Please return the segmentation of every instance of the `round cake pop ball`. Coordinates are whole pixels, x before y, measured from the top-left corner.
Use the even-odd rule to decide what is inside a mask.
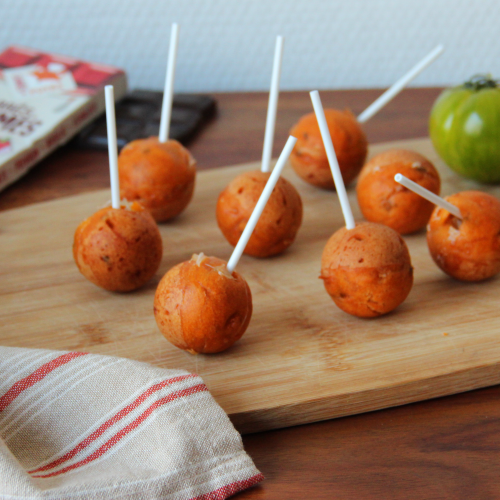
[[[353,229],[342,228],[333,234],[325,246],[322,256],[322,265],[320,278],[324,280],[325,288],[338,307],[349,314],[364,318],[376,317],[391,312],[406,299],[412,287],[413,281],[413,271],[407,246],[399,234],[391,228],[380,224],[366,222],[359,224]]]
[[[168,271],[159,283],[155,296],[154,305],[155,318],[161,333],[178,348],[194,353],[216,353],[225,350],[241,338],[248,326],[252,313],[252,300],[250,288],[245,280],[236,272],[228,273],[226,262],[215,257],[208,257],[201,254],[193,256],[190,260],[177,265]]]
[[[500,272],[500,200],[486,193],[478,191],[465,191],[446,197],[446,201],[457,207],[462,215],[462,221],[442,208],[436,207],[430,218],[427,234],[427,241],[431,256],[439,267],[446,273],[454,278],[465,281],[480,281],[491,277]]]
[[[115,209],[111,207],[101,209],[84,221],[77,227],[74,237],[73,253],[75,261],[81,273],[89,280],[98,286],[110,291],[127,292],[139,288],[149,281],[158,269],[162,258],[162,239],[157,225],[149,212],[137,203],[133,203],[130,208]]]
[[[406,188],[394,180],[395,174],[400,173],[425,188],[436,194],[440,193],[440,180],[439,175],[431,162],[417,152],[399,149],[393,149],[377,155],[367,162],[361,171],[357,184],[357,197],[360,208],[365,218],[369,221],[384,224],[403,234],[413,233],[426,226],[434,207],[432,203]]]
[[[298,138],[297,143],[290,157],[291,164],[297,174],[307,182],[321,188],[334,189],[335,187],[320,131],[315,114],[311,113],[302,117],[296,125],[291,129],[290,134]],[[368,143],[365,135],[355,116],[349,110],[343,111],[332,109],[324,110],[329,131],[337,157],[344,184],[348,184],[358,175],[366,159]]]
[[[302,221],[302,202],[299,194],[293,185],[285,179],[280,176],[243,253],[257,257],[266,257],[278,254],[285,250],[293,243]],[[225,237],[232,246],[236,245],[271,174],[258,171],[253,171],[239,175],[222,191],[217,202],[216,213],[218,225]]]
[[[196,163],[188,150],[175,140],[159,142],[157,136],[133,141],[124,147],[120,153],[118,160],[120,191],[121,197],[131,201],[137,201],[151,212],[155,220],[159,222],[168,220],[180,214],[188,205],[193,195],[196,173]]]

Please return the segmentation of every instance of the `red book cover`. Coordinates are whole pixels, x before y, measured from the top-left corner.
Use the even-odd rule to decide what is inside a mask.
[[[105,110],[104,85],[113,85],[116,100],[125,95],[127,88],[126,76],[123,70],[114,67],[96,64],[60,55],[50,54],[22,47],[12,46],[0,53],[0,190],[11,184],[52,151],[66,142],[88,123]]]

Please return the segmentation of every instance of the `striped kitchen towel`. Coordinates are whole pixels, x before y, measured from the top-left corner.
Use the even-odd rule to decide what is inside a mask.
[[[241,438],[222,409],[217,405],[199,376],[179,370],[167,370],[131,360],[84,353],[0,347],[0,499],[73,499],[77,500],[112,499],[185,499],[222,500],[261,481],[263,477],[243,449]]]

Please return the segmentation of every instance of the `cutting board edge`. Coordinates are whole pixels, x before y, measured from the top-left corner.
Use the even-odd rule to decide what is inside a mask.
[[[235,428],[242,434],[248,434],[284,428],[365,413],[453,395],[500,384],[500,361],[488,365],[470,368],[455,372],[395,385],[361,391],[356,393],[336,395],[306,402],[295,403],[267,409],[237,413],[228,415]]]

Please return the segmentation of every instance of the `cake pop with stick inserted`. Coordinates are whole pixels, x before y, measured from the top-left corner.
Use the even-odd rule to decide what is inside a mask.
[[[131,201],[137,201],[150,211],[157,222],[165,221],[179,215],[187,206],[193,197],[196,173],[196,163],[189,151],[176,140],[168,139],[173,97],[173,89],[178,39],[178,25],[173,23],[172,27],[160,124],[159,136],[135,140],[126,145],[121,151],[118,159],[121,190],[121,196]]]
[[[427,230],[427,241],[430,254],[437,265],[447,274],[456,279],[464,281],[481,281],[492,277],[500,272],[500,200],[487,193],[479,191],[465,191],[454,194],[443,199],[408,179],[400,174],[396,174],[395,180],[408,189],[416,193],[437,205],[431,215]]]
[[[433,164],[426,158],[417,152],[400,149],[391,149],[375,156],[363,166],[356,187],[358,204],[364,216],[368,221],[382,223],[396,230],[401,234],[409,234],[424,228],[429,220],[434,205],[411,191],[406,189],[394,180],[394,175],[399,172],[404,174],[415,182],[437,194],[440,190],[440,177]]]
[[[175,346],[193,353],[215,353],[223,351],[239,340],[246,330],[252,314],[252,298],[250,289],[244,278],[234,270],[273,191],[296,140],[290,136],[243,232],[228,262],[216,257],[207,257],[202,253],[193,255],[191,259],[175,266],[166,273],[159,283],[154,300],[154,313],[157,324],[162,334]]]
[[[276,40],[273,69],[266,124],[261,170],[246,172],[234,178],[221,193],[217,201],[216,212],[217,223],[224,236],[232,246],[236,245],[269,178],[270,165],[278,100],[281,65],[283,46],[283,37],[278,36]],[[299,194],[293,185],[285,179],[280,177],[273,193],[245,249],[245,253],[257,257],[267,257],[281,253],[293,243],[302,221],[302,202]]]
[[[363,166],[367,155],[368,143],[361,125],[372,117],[400,92],[410,82],[442,53],[444,47],[438,46],[395,83],[356,118],[349,110],[328,109],[324,110],[328,131],[334,145],[343,180],[346,185],[355,179]],[[291,164],[295,171],[303,180],[320,188],[331,189],[335,188],[322,138],[313,112],[304,116],[292,128],[290,133],[298,138],[297,144],[290,158]]]
[[[101,209],[80,224],[75,232],[73,250],[74,259],[80,271],[87,279],[106,290],[124,292],[134,290],[144,285],[156,272],[160,264],[162,256],[162,239],[156,223],[150,213],[137,202],[121,204],[120,200],[117,161],[116,128],[114,109],[114,95],[112,86],[106,86],[105,91],[109,157],[112,199],[112,205]]]
[[[387,226],[369,222],[355,224],[347,195],[319,95],[318,91],[312,91],[311,98],[330,164],[346,225],[333,234],[324,248],[322,256],[320,277],[324,283],[325,289],[339,308],[352,315],[365,318],[376,317],[390,312],[404,301],[412,288],[413,280],[413,271],[407,246],[399,234]]]

